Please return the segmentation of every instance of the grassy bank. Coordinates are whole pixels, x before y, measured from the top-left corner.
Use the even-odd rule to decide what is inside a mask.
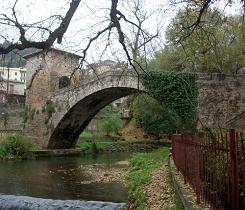
[[[168,147],[165,147],[149,153],[138,153],[134,154],[130,161],[129,168],[129,172],[127,177],[128,191],[128,209],[132,209],[143,210],[147,208],[146,206],[147,198],[145,194],[145,188],[150,184],[151,180],[151,173],[161,168],[163,164],[167,164],[167,160],[170,151]],[[177,210],[182,209],[178,199],[176,198],[174,202]],[[171,182],[169,180],[169,187],[174,193]],[[169,179],[166,176],[165,179]]]
[[[81,148],[82,149],[86,149],[84,150],[92,148],[93,145],[96,145],[96,148],[99,149],[104,149],[108,147],[116,144],[120,144],[120,143],[112,141],[108,141],[94,142],[86,142],[82,141],[84,142],[79,142],[77,143],[77,147]]]
[[[143,151],[149,151],[153,149],[159,148],[159,146],[158,142],[149,142],[137,141],[139,142],[133,141],[135,142],[127,141],[102,141],[94,142],[78,141],[76,147],[81,148],[83,151],[84,149],[85,154],[91,154],[101,152],[117,152]]]
[[[105,136],[105,133],[101,131],[83,131],[80,135],[79,137],[96,137]]]
[[[6,135],[1,137],[0,140],[0,159],[5,160],[25,159],[29,157],[30,153],[29,152],[30,150],[35,149],[35,145],[31,143],[31,141],[23,135],[19,134],[6,134]]]

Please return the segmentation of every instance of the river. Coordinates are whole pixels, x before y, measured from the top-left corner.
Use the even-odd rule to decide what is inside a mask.
[[[29,200],[34,198],[50,199],[45,202],[58,200],[62,203],[62,200],[91,201],[98,201],[118,203],[126,202],[127,189],[121,182],[115,181],[99,182],[95,180],[100,171],[96,169],[101,167],[104,171],[114,169],[126,168],[127,166],[119,163],[124,162],[129,159],[130,153],[122,153],[100,154],[95,157],[66,157],[44,158],[37,160],[16,161],[2,162],[0,164],[0,193],[2,194],[0,197],[0,208],[1,206],[1,202],[8,202],[15,199],[4,195],[14,195],[16,202],[18,199],[23,200],[23,197],[17,197],[20,196],[26,196],[26,203],[30,202]],[[36,202],[44,202],[40,199]],[[110,209],[118,209],[118,207],[113,208],[107,208]],[[35,209],[34,207],[29,209]]]

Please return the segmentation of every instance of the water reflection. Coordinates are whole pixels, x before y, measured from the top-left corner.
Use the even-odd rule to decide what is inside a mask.
[[[69,199],[92,200],[102,201],[121,202],[126,200],[126,190],[123,184],[114,182],[108,183],[93,183],[85,184],[80,182],[92,180],[90,175],[84,170],[84,165],[99,164],[104,164],[108,167],[119,167],[114,164],[119,161],[126,160],[129,158],[130,153],[115,153],[111,154],[103,154],[93,158],[69,157],[49,158],[37,160],[20,161],[12,162],[0,162],[0,193],[19,195],[25,195],[34,197],[56,199]]]

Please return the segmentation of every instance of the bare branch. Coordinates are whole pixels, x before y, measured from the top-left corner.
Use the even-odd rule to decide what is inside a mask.
[[[108,26],[102,30],[98,32],[97,33],[94,37],[90,38],[90,39],[87,45],[83,51],[83,56],[81,57],[80,66],[82,67],[84,61],[88,50],[93,42],[98,39],[100,35],[101,35],[107,31],[109,31],[114,27],[115,27],[113,23],[110,23],[109,26]]]
[[[208,8],[209,6],[212,2],[212,0],[205,0],[200,10],[199,11],[198,16],[195,22],[189,26],[184,29],[189,31],[188,32],[186,36],[185,34],[185,36],[180,39],[182,40],[178,40],[177,43],[179,43],[183,40],[187,38],[194,32],[197,27],[201,22],[202,17],[204,13]]]
[[[65,16],[62,20],[61,24],[52,32],[50,34],[48,38],[44,41],[39,42],[27,40],[25,36],[25,30],[21,24],[18,21],[15,10],[15,7],[18,1],[19,0],[16,0],[14,5],[12,9],[13,15],[15,19],[16,20],[13,20],[2,14],[6,19],[7,20],[15,24],[15,26],[19,29],[20,33],[20,39],[19,37],[20,42],[10,44],[6,47],[1,46],[0,49],[0,53],[2,54],[6,54],[10,52],[14,49],[18,49],[20,50],[33,47],[39,49],[47,49],[51,47],[57,38],[57,42],[60,43],[62,42],[62,39],[65,33],[66,32],[71,20],[79,5],[81,1],[82,0],[72,0],[70,4],[70,6]]]

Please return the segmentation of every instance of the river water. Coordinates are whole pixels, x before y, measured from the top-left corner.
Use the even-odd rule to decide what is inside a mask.
[[[86,158],[84,157],[65,157],[45,158],[37,160],[16,161],[2,162],[0,164],[0,193],[5,195],[24,196],[32,197],[37,198],[57,200],[69,200],[102,201],[118,203],[125,202],[127,193],[127,190],[123,184],[119,182],[109,182],[105,183],[99,182],[93,182],[93,176],[89,174],[87,169],[91,166],[96,166],[103,165],[103,167],[108,169],[120,167],[127,167],[116,163],[118,163],[129,159],[130,153],[124,153],[100,154],[95,157]],[[13,199],[5,196],[4,200]],[[4,201],[2,199],[0,195],[0,203]],[[17,196],[15,200],[19,200]]]

